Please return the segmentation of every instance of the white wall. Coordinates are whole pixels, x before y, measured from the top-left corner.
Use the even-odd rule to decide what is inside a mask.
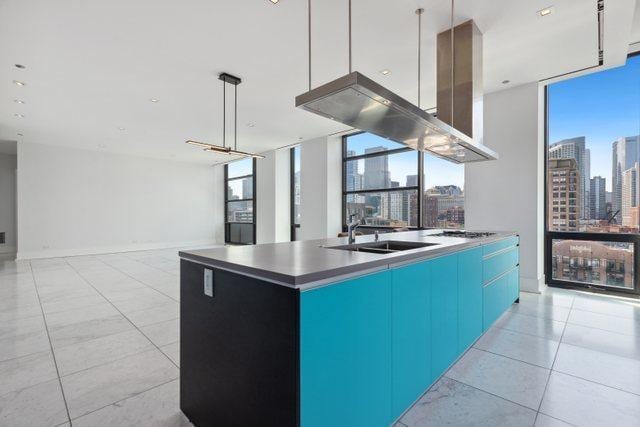
[[[218,243],[223,241],[223,189],[221,169],[205,165],[159,160],[108,153],[27,143],[20,143],[18,147],[18,258],[59,256]]]
[[[281,149],[267,152],[265,158],[257,160],[256,174],[257,186],[257,208],[256,223],[257,233],[257,243],[269,243],[289,241],[291,236],[290,231],[290,154],[289,149]]]
[[[329,136],[306,141],[301,144],[301,216],[299,234],[301,240],[317,239],[336,236],[342,229],[341,213],[342,209],[342,151],[341,138]]]
[[[5,244],[0,244],[0,254],[13,253],[16,251],[16,169],[17,163],[15,155],[4,154],[0,153],[0,232],[5,232]]]
[[[521,240],[520,261],[521,288],[526,291],[539,292],[544,284],[543,254],[544,164],[544,113],[543,92],[536,82],[487,95],[484,99],[484,143],[499,153],[500,159],[496,161],[465,165],[465,227],[472,230],[513,230],[519,232]]]

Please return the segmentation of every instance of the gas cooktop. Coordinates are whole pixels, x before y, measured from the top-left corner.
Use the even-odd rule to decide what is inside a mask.
[[[438,236],[451,237],[472,238],[479,238],[491,236],[497,233],[485,232],[474,232],[462,230],[444,230],[443,232],[435,234],[425,235],[428,236]]]

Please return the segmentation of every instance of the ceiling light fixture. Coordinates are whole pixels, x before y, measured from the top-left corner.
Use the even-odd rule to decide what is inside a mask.
[[[240,78],[223,72],[219,76],[219,80],[223,81],[223,96],[222,100],[223,106],[222,110],[223,112],[223,124],[222,129],[223,131],[222,146],[206,143],[194,140],[190,140],[184,141],[188,144],[195,145],[201,147],[206,151],[208,151],[230,155],[235,155],[245,157],[249,157],[261,159],[265,157],[265,156],[259,154],[246,152],[237,150],[237,109],[238,105],[237,98],[237,87],[242,82]],[[226,88],[227,84],[232,84],[234,87],[234,145],[233,149],[226,146]],[[253,124],[249,123],[248,126]]]
[[[25,104],[25,101],[18,99],[14,99],[14,103],[21,104]]]
[[[23,114],[15,113],[14,116],[18,118],[23,118],[26,116]]]
[[[504,80],[503,79],[502,84],[506,84],[510,83],[510,80]]]
[[[15,67],[19,69],[24,69],[27,67],[21,64],[14,64]]]
[[[268,0],[273,4],[277,4],[279,1],[280,0]]]
[[[25,86],[26,84],[26,83],[21,81],[15,80],[13,80],[13,83],[18,86]]]
[[[385,75],[385,76],[390,74],[390,70],[386,69],[380,71],[381,74]]]
[[[539,16],[544,17],[549,15],[553,13],[554,9],[554,6],[550,6],[543,9],[542,9],[537,12]]]
[[[151,97],[150,102],[154,103],[158,103],[159,101],[159,99],[153,98],[152,99]]]
[[[118,127],[116,128],[120,131],[124,131],[127,129],[124,127]]]
[[[17,133],[17,136],[23,137],[24,135],[21,133]]]
[[[251,123],[247,123],[247,127],[253,128],[254,126],[255,128],[255,124],[250,122]]]

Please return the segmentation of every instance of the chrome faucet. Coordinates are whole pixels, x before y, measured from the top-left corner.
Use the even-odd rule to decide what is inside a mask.
[[[362,224],[362,220],[357,220],[353,218],[355,218],[355,214],[351,214],[349,217],[349,222],[347,225],[348,231],[347,229],[348,235],[348,244],[354,244],[355,242],[355,229]]]

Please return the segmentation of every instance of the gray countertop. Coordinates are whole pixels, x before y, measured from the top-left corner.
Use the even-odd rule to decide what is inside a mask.
[[[389,254],[379,254],[330,249],[324,246],[347,245],[347,238],[338,238],[245,246],[230,246],[207,249],[180,251],[180,258],[216,268],[220,268],[297,289],[304,290],[349,277],[389,268],[406,263],[437,257],[503,239],[518,234],[513,232],[498,232],[492,236],[470,239],[468,238],[433,236],[443,230],[419,230],[396,233],[380,234],[380,241],[388,240],[437,243],[437,245]],[[357,236],[356,243],[374,242],[374,235]]]

